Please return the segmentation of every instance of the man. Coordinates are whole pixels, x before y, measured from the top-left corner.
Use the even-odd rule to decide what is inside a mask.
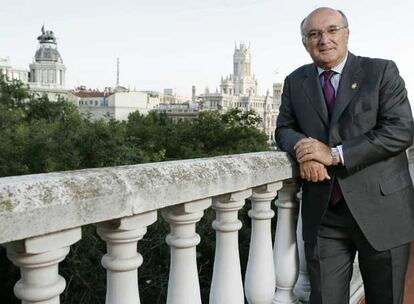
[[[314,62],[294,71],[285,80],[280,111],[277,121],[276,139],[280,148],[288,153],[298,162],[303,184],[302,214],[305,249],[311,285],[310,304],[334,304],[349,303],[349,288],[354,258],[357,252],[365,289],[366,304],[389,304],[402,303],[405,276],[409,254],[409,242],[414,239],[414,192],[409,172],[405,151],[412,143],[414,134],[412,116],[404,84],[393,61],[355,56],[348,51],[349,32],[347,19],[342,12],[329,8],[318,8],[305,18],[301,24],[302,42]]]

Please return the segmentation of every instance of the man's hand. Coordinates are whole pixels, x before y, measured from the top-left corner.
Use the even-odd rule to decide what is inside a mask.
[[[300,140],[295,144],[294,148],[296,152],[296,157],[299,163],[303,163],[307,161],[313,160],[318,162],[326,166],[332,165],[332,161],[331,148],[325,144],[313,138],[309,137],[310,138],[305,138]]]
[[[326,167],[322,164],[316,161],[308,161],[300,163],[300,174],[302,178],[303,179],[307,181],[318,182],[324,181],[325,179],[329,180],[331,179],[329,175],[328,174]]]

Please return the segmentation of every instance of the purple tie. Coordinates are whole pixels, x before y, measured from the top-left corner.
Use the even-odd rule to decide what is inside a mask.
[[[331,70],[328,70],[323,72],[324,82],[324,88],[323,88],[325,100],[329,115],[331,119],[332,115],[335,103],[335,90],[331,82],[331,79],[335,72]],[[333,181],[332,192],[331,191],[330,203],[332,206],[336,206],[339,201],[340,201],[342,197],[342,193],[338,182],[336,178],[336,176]]]
[[[325,100],[330,118],[332,115],[335,103],[335,90],[331,82],[331,79],[335,72],[331,70],[329,70],[323,72],[324,82],[324,89],[323,87]]]

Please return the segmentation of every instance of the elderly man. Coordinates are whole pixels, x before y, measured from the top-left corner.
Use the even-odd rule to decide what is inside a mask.
[[[311,304],[334,304],[349,303],[349,288],[354,257],[358,251],[359,264],[364,283],[367,304],[394,304],[403,302],[404,281],[409,255],[409,242],[414,239],[414,192],[405,151],[413,142],[413,120],[405,86],[396,66],[392,61],[355,56],[348,51],[349,32],[347,19],[341,11],[328,8],[318,8],[309,14],[301,24],[302,42],[314,62],[297,69],[286,78],[284,86],[279,116],[277,120],[276,140],[280,148],[288,153],[298,162],[303,185],[302,215],[305,250],[312,289],[310,299]]]

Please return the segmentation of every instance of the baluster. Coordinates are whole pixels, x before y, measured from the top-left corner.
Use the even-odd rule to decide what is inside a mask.
[[[251,195],[252,191],[251,189],[220,196],[213,200],[213,207],[216,211],[216,218],[213,222],[212,226],[216,231],[216,246],[212,282],[210,292],[210,304],[237,304],[244,303],[244,296],[242,279],[240,265],[238,242],[238,232],[241,228],[242,224],[238,217],[238,210],[242,208],[246,199]]]
[[[271,220],[274,216],[274,212],[271,208],[271,200],[275,198],[277,192],[282,186],[282,182],[262,186],[254,189],[251,197],[252,209],[247,213],[252,220],[251,237],[249,251],[249,255],[246,272],[245,281],[245,292],[248,303],[253,304],[270,304],[274,295],[275,289],[275,277],[273,255],[271,231]]]
[[[156,211],[153,211],[97,224],[97,231],[99,235],[107,243],[107,252],[102,258],[102,265],[107,271],[107,279],[106,304],[116,304],[120,303],[127,304],[140,304],[138,284],[138,276],[137,269],[142,263],[143,259],[140,253],[137,252],[137,242],[144,236],[147,231],[147,227],[156,221],[157,217]]]
[[[203,215],[203,211],[211,205],[211,198],[197,201],[190,202],[166,208],[162,212],[164,218],[170,225],[171,231],[166,238],[166,243],[170,246],[171,254],[170,268],[167,299],[167,304],[201,304],[201,298],[197,267],[196,254],[196,246],[200,241],[200,237],[195,231],[195,224],[200,220]]]
[[[351,304],[355,304],[360,303],[362,296],[363,298],[364,292],[364,287],[361,274],[359,267],[358,253],[357,253],[354,260],[353,267],[353,275],[351,279],[350,288],[350,299],[349,303]]]
[[[278,193],[278,198],[276,201],[276,205],[278,208],[278,212],[274,251],[276,282],[276,291],[272,303],[298,303],[297,299],[293,292],[294,285],[298,277],[298,266],[299,268],[298,254],[296,240],[296,233],[295,210],[297,206],[296,200],[297,186],[295,182],[291,180],[283,182],[283,187]]]
[[[70,251],[70,246],[81,239],[81,228],[74,229],[66,230],[35,237],[19,241],[12,242],[7,244],[7,256],[16,266],[20,267],[21,279],[15,284],[14,291],[16,297],[22,300],[22,304],[60,304],[60,294],[64,291],[66,284],[65,280],[58,272],[58,263],[62,261]]]
[[[303,225],[302,224],[302,216],[301,212],[302,206],[302,192],[298,192],[297,198],[300,203],[300,208],[298,217],[297,230],[296,234],[297,236],[298,251],[299,257],[299,275],[294,290],[295,294],[298,296],[300,303],[308,303],[311,290],[310,285],[309,276],[307,270],[307,264],[305,256],[304,247],[303,235],[302,230]]]

